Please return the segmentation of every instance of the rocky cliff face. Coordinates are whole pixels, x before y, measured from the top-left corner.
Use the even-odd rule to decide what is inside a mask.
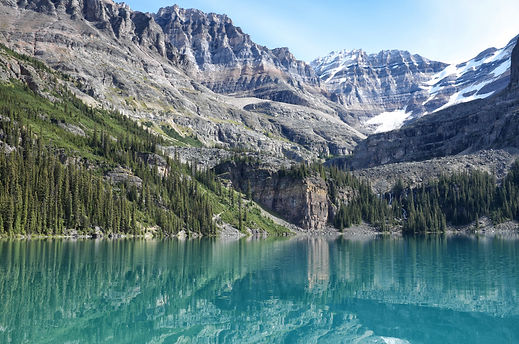
[[[517,43],[513,50],[511,58],[511,74],[509,88],[512,92],[518,88],[519,86],[519,38],[517,42]]]
[[[321,178],[313,177],[301,179],[290,175],[286,175],[270,167],[258,164],[227,162],[216,167],[215,171],[222,177],[231,180],[234,186],[246,193],[249,188],[253,199],[266,208],[278,214],[288,221],[306,230],[322,230],[327,223],[329,202],[327,195],[327,185]]]
[[[455,65],[449,65],[443,70],[426,83],[423,90],[427,91],[428,97],[424,103],[425,113],[421,114],[428,114],[448,107],[454,105],[478,99],[483,99],[498,93],[508,85],[510,77],[511,53],[517,42],[518,37],[515,37],[504,47],[500,49],[492,48],[487,49],[480,53],[475,57],[465,62]]]
[[[131,11],[127,5],[115,3],[111,1],[83,0],[71,1],[73,0],[62,0],[50,1],[46,0],[38,1],[23,0],[18,2],[10,1],[2,1],[2,5],[7,5],[11,7],[43,14],[55,18],[65,14],[69,15],[71,19],[84,19],[93,24],[98,29],[111,36],[120,39],[130,38],[134,42],[147,49],[151,49],[164,57],[174,58],[175,52],[171,44],[166,42],[162,30],[154,21],[151,15],[138,12]],[[73,45],[72,37],[64,32],[58,37],[53,37],[63,39],[62,43]],[[43,34],[43,32],[32,32],[33,35]],[[35,36],[33,42],[37,44],[38,40]],[[24,27],[32,24],[30,23],[25,23]],[[84,34],[88,35],[90,33],[86,32]],[[52,39],[51,36],[46,39]]]
[[[363,118],[362,123],[368,132],[381,132],[397,129],[405,123],[450,106],[469,101],[488,97],[504,89],[510,80],[510,59],[512,50],[516,44],[517,37],[502,49],[492,48],[485,50],[469,61],[455,65],[451,65],[429,60],[418,55],[413,55],[405,51],[383,51],[377,54],[367,54],[361,50],[337,52],[311,62],[323,84],[332,92],[332,98],[359,114]]]
[[[363,136],[341,120],[340,110],[337,105],[318,94],[314,97],[310,90],[318,84],[309,67],[295,60],[286,49],[269,50],[256,45],[224,16],[207,15],[194,11],[175,10],[186,18],[168,21],[166,13],[173,14],[165,10],[156,16],[130,10],[128,6],[107,0],[28,0],[20,1],[0,0],[0,42],[16,50],[40,59],[53,68],[73,77],[67,86],[88,104],[116,109],[140,122],[151,124],[151,128],[164,135],[164,127],[173,129],[179,136],[197,138],[203,145],[262,151],[274,155],[298,160],[331,154],[347,154]],[[250,90],[256,97],[245,98],[214,93],[200,83],[205,80],[216,80],[206,84],[220,91],[216,85],[243,81],[259,85],[250,88],[235,86],[242,96]],[[169,138],[175,143],[178,136],[174,135]],[[179,24],[181,31],[173,31]],[[169,30],[166,21],[173,26]],[[181,44],[183,38],[190,40]]]
[[[245,193],[250,192],[252,199],[267,209],[275,213],[281,217],[307,231],[321,231],[332,221],[338,209],[331,200],[329,193],[329,188],[326,181],[315,173],[311,173],[307,176],[301,177],[289,169],[279,170],[278,166],[258,161],[254,162],[234,161],[228,161],[218,165],[213,169],[222,178],[230,180],[235,187]],[[335,202],[348,203],[358,194],[350,187],[341,187],[336,190]]]
[[[306,104],[303,93],[314,90],[317,94],[320,86],[319,80],[310,66],[303,62],[296,60],[286,47],[272,50],[254,43],[249,36],[238,27],[234,26],[230,18],[224,15],[208,14],[192,9],[182,9],[177,6],[160,9],[154,17],[156,21],[163,29],[170,43],[186,56],[190,63],[190,73],[206,86],[218,93],[247,95],[295,104]]]
[[[418,161],[438,157],[473,152],[484,149],[501,148],[519,148],[519,94],[517,88],[519,57],[518,48],[515,48],[512,59],[512,73],[510,86],[499,94],[489,98],[458,105],[439,112],[432,116],[426,116],[415,122],[398,130],[370,136],[355,149],[352,165],[357,168],[404,161]]]
[[[420,94],[421,86],[434,75],[445,68],[446,64],[430,60],[418,55],[413,55],[406,51],[393,50],[389,51],[382,51],[377,54],[368,54],[361,50],[335,52],[325,57],[314,60],[311,64],[315,69],[317,74],[338,101],[353,110],[366,110],[374,114],[406,108],[410,111],[414,111],[418,100],[424,97]]]

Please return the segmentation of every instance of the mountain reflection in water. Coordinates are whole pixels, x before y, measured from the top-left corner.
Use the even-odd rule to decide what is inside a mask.
[[[417,239],[386,238],[360,242],[337,239],[309,238],[225,241],[207,239],[182,241],[128,240],[75,241],[57,240],[0,241],[0,343],[185,343],[249,343],[264,342],[297,343],[348,343],[356,341],[363,343],[519,343],[519,241],[510,240],[430,237]]]

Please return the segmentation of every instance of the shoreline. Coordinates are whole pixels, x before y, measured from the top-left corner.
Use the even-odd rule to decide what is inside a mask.
[[[89,234],[79,234],[75,233],[56,235],[45,235],[41,234],[27,235],[18,234],[14,235],[0,235],[0,239],[27,240],[39,239],[98,240],[103,239],[107,240],[128,239],[175,239],[182,240],[191,239],[212,238],[220,240],[258,239],[275,238],[322,238],[326,239],[340,238],[348,240],[364,240],[375,239],[380,237],[399,238],[418,236],[434,236],[441,235],[449,237],[504,237],[512,239],[519,238],[519,222],[509,221],[494,225],[489,218],[483,217],[477,223],[461,226],[448,226],[444,232],[426,232],[413,235],[406,235],[400,230],[395,228],[382,232],[372,225],[365,223],[346,228],[342,232],[331,226],[327,226],[319,230],[303,230],[299,228],[280,235],[269,234],[265,232],[248,229],[247,233],[242,233],[230,225],[221,226],[219,234],[206,236],[198,233],[190,233],[183,230],[174,235],[162,236],[154,236],[155,231],[148,231],[143,234],[113,234],[105,235],[100,232]]]
[[[501,226],[497,226],[481,228],[476,230],[472,228],[450,228],[444,232],[427,232],[422,234],[412,235],[406,235],[399,231],[390,231],[380,232],[377,229],[366,224],[357,226],[346,229],[342,232],[335,230],[328,229],[317,231],[292,232],[287,235],[265,235],[265,233],[247,235],[240,232],[239,235],[229,235],[227,234],[210,236],[178,234],[169,236],[137,235],[114,235],[108,236],[86,235],[6,235],[0,236],[0,240],[44,240],[48,239],[71,240],[111,240],[132,239],[155,240],[164,240],[173,239],[180,240],[205,239],[229,240],[254,239],[271,239],[275,238],[284,239],[300,239],[311,238],[334,239],[340,238],[345,240],[364,241],[381,238],[404,239],[408,237],[423,236],[427,237],[438,236],[444,236],[448,238],[462,237],[471,238],[491,238],[496,237],[506,239],[519,239],[519,227]]]

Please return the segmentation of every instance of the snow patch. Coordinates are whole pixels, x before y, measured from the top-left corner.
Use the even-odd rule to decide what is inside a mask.
[[[511,65],[511,60],[509,59],[504,62],[499,66],[492,72],[495,78],[496,77],[500,77],[506,72],[510,69]]]
[[[486,98],[492,95],[495,92],[493,91],[483,94],[477,94],[484,86],[486,86],[498,78],[494,78],[486,81],[486,82],[477,83],[461,89],[451,95],[448,102],[439,108],[434,111],[439,111],[447,108],[451,106],[459,104],[465,102],[473,101],[473,100]],[[472,94],[469,96],[464,96],[467,94]]]
[[[426,85],[433,86],[435,85],[440,81],[449,76],[458,74],[458,70],[455,65],[450,65],[445,68],[445,69],[438,73],[433,76],[430,80],[425,83]]]
[[[385,132],[397,129],[401,127],[406,119],[410,117],[412,113],[408,113],[404,110],[397,110],[390,112],[384,112],[368,120],[366,124],[370,126],[376,126],[374,133],[378,133]]]

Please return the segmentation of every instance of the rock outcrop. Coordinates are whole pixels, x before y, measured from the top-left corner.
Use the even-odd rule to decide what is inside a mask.
[[[176,47],[190,61],[190,73],[201,83],[218,93],[247,95],[267,99],[294,104],[307,105],[304,94],[308,91],[314,90],[317,94],[320,86],[319,80],[311,67],[302,61],[297,61],[287,48],[282,48],[271,50],[263,46],[258,45],[226,16],[212,13],[207,14],[195,9],[183,9],[176,6],[160,9],[154,17],[156,21],[163,29],[170,43]]]
[[[222,177],[231,180],[234,186],[246,193],[250,192],[253,199],[267,209],[275,213],[284,219],[306,230],[322,230],[328,222],[328,207],[327,186],[323,179],[317,177],[299,178],[283,173],[272,168],[258,163],[252,164],[229,161],[216,167],[215,171]]]
[[[116,109],[164,135],[164,128],[173,128],[171,142],[177,142],[180,137],[190,137],[209,147],[216,146],[231,149],[262,151],[275,156],[299,160],[315,158],[319,155],[348,154],[364,136],[345,123],[341,108],[323,96],[317,79],[309,66],[297,60],[285,49],[270,50],[254,43],[226,17],[197,11],[174,8],[164,9],[156,15],[133,11],[126,5],[106,0],[58,0],[54,1],[32,0],[16,1],[0,0],[0,41],[15,50],[40,59],[52,68],[71,76],[68,86],[78,97],[90,105]],[[30,79],[30,87],[36,91],[40,82],[28,70],[23,78]],[[273,104],[267,111],[248,107],[259,102]],[[234,94],[226,95],[215,93],[203,84],[218,92]],[[222,89],[223,85],[228,85],[234,89]]]
[[[440,178],[441,176],[450,175],[454,173],[476,171],[483,171],[496,176],[498,182],[506,176],[515,160],[519,158],[519,151],[491,150],[484,150],[471,154],[467,154],[437,158],[421,161],[415,161],[389,164],[377,166],[369,168],[356,170],[351,173],[362,179],[369,180],[371,187],[376,194],[383,194],[391,191],[391,190],[398,181],[402,181],[404,185],[411,187],[417,187],[424,183]],[[329,161],[332,163],[338,161]]]
[[[513,50],[511,58],[511,75],[510,80],[509,89],[513,92],[519,88],[519,38],[518,41],[514,49]]]
[[[516,44],[517,36],[501,49],[489,48],[466,62],[454,65],[429,60],[419,55],[413,55],[406,51],[393,50],[389,51],[382,51],[377,54],[368,54],[361,50],[334,52],[323,58],[316,59],[311,63],[323,84],[332,93],[331,97],[361,117],[361,123],[367,132],[381,132],[399,128],[403,124],[439,110],[461,103],[488,97],[506,88],[510,78],[510,58],[512,50]]]
[[[372,135],[356,147],[351,165],[356,168],[406,161],[418,161],[438,157],[475,152],[484,149],[519,148],[519,93],[517,88],[519,56],[516,46],[512,60],[512,73],[510,86],[497,95],[485,99],[457,105],[430,116],[426,116],[409,125],[394,131]]]
[[[409,112],[418,111],[417,106],[424,96],[421,92],[421,86],[435,74],[444,69],[447,65],[443,63],[429,60],[419,55],[413,55],[406,51],[393,50],[389,51],[382,51],[377,54],[368,54],[361,50],[334,52],[325,57],[314,60],[312,64],[320,78],[332,93],[336,100],[351,110],[365,111],[373,115],[383,112],[407,108]]]
[[[280,170],[274,165],[252,159],[248,161],[227,161],[215,167],[214,170],[221,178],[230,180],[236,188],[246,194],[250,194],[253,200],[281,218],[307,231],[322,231],[334,218],[338,210],[334,203],[340,202],[348,204],[358,193],[351,187],[342,187],[335,189],[336,199],[332,200],[329,193],[330,188],[325,180],[316,173],[311,172],[303,177],[293,170],[284,168]]]

